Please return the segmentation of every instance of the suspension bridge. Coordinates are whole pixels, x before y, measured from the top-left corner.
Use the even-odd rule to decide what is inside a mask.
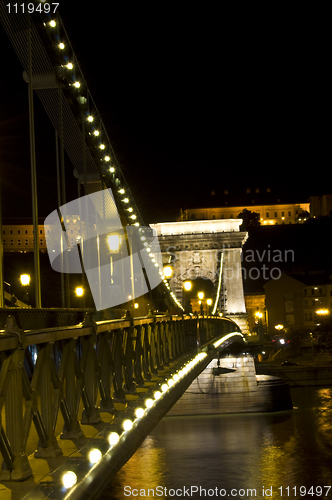
[[[245,318],[242,278],[238,275],[231,278],[224,273],[224,268],[235,270],[239,264],[241,248],[247,236],[239,231],[239,221],[223,222],[223,228],[188,228],[157,226],[152,228],[161,245],[160,260],[144,242],[150,234],[140,214],[115,154],[105,126],[87,84],[61,18],[59,4],[34,1],[24,7],[11,1],[0,5],[1,22],[22,66],[29,91],[32,197],[34,234],[38,233],[38,202],[34,126],[34,95],[38,96],[55,131],[57,159],[57,186],[58,206],[54,208],[61,237],[56,256],[75,254],[74,268],[62,272],[62,310],[52,312],[52,325],[43,307],[40,283],[39,240],[34,237],[34,262],[35,306],[28,311],[23,307],[6,307],[3,281],[1,277],[0,384],[0,406],[1,498],[95,498],[134,452],[157,423],[170,409],[219,351],[233,344],[243,345]],[[79,199],[106,192],[111,193],[111,198],[105,198],[95,214],[93,228],[109,220],[116,212],[128,253],[129,280],[135,276],[131,230],[140,235],[140,289],[132,283],[121,314],[114,309],[112,319],[102,314],[106,304],[96,309],[81,308],[70,313],[69,284],[71,272],[81,273],[93,288],[82,240],[96,242],[99,279],[102,259],[99,252],[100,233],[83,238],[87,225],[82,213],[70,212],[66,188],[65,152],[70,160],[78,186]],[[211,273],[211,314],[196,316],[186,314],[182,285],[187,278],[207,277],[203,273]],[[126,309],[141,294],[149,296],[151,311],[146,317],[133,317]],[[68,238],[67,216],[78,216],[79,237],[72,243]],[[164,276],[163,268],[173,252],[178,253],[173,266],[176,272],[172,282]],[[113,255],[107,262],[111,282],[115,280],[114,268],[121,267],[122,255],[118,262]],[[185,259],[191,266],[180,266],[179,252],[186,252]],[[3,277],[3,248],[1,242],[1,269]]]

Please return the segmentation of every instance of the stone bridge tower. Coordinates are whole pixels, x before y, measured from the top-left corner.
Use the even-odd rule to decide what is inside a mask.
[[[216,309],[222,312],[225,316],[229,316],[238,323],[243,333],[247,333],[246,312],[243,287],[241,259],[242,247],[248,237],[248,233],[239,231],[239,226],[243,223],[241,219],[187,221],[151,224],[157,233],[163,258],[163,265],[172,261],[173,269],[173,276],[170,283],[172,289],[178,300],[183,301],[183,282],[187,280],[203,279],[212,281],[214,295],[217,299]]]

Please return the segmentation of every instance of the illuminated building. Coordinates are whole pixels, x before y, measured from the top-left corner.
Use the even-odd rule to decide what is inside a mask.
[[[301,221],[300,213],[310,212],[310,203],[297,203],[295,204],[277,204],[255,205],[248,205],[228,206],[213,208],[196,208],[183,210],[181,216],[181,220],[231,219],[237,219],[242,211],[246,209],[254,213],[258,214],[261,225],[294,224]]]

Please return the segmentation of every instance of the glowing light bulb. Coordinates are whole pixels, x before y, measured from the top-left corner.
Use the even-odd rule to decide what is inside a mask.
[[[138,408],[135,410],[135,414],[137,418],[142,418],[145,412],[146,411],[142,408]]]
[[[81,85],[79,81],[75,81],[77,82],[74,82],[74,86],[77,88],[80,88]]]
[[[127,431],[128,431],[132,428],[133,424],[134,423],[130,420],[128,419],[124,421],[122,425],[124,430]]]
[[[154,394],[154,398],[157,400],[161,397],[162,393],[160,391],[156,391]]]
[[[62,482],[63,486],[67,489],[73,487],[77,482],[77,475],[72,471],[68,471],[62,475]]]
[[[87,118],[87,119],[91,124],[94,120],[94,117],[91,115],[90,114]]]
[[[73,68],[73,64],[71,63],[69,63],[65,66],[70,70],[74,69]]]
[[[95,448],[96,449],[92,449],[89,454],[89,461],[94,464],[100,461],[102,457],[102,454],[100,450]]]
[[[55,27],[56,25],[56,21],[52,20],[51,20],[49,24],[51,27]]]
[[[145,404],[147,408],[151,408],[153,406],[154,402],[150,397],[149,399],[145,400]]]
[[[111,432],[108,438],[109,444],[113,446],[117,444],[120,438],[118,433],[114,432]]]
[[[58,47],[60,48],[58,49],[64,50],[65,46],[65,44],[61,42],[62,43],[59,43]]]
[[[96,130],[92,133],[96,136],[99,136],[100,134],[99,130]]]
[[[100,149],[104,150],[105,149],[105,145],[104,144],[100,144],[99,148],[100,146]]]
[[[107,163],[108,162],[110,161],[110,156],[105,156],[104,159]]]

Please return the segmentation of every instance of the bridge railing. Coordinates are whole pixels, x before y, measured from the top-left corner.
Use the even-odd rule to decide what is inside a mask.
[[[61,411],[64,424],[60,439],[75,439],[83,436],[81,424],[94,425],[101,422],[101,412],[114,413],[114,402],[126,402],[126,394],[135,393],[136,387],[143,386],[177,358],[209,340],[230,330],[229,322],[211,318],[202,318],[167,316],[150,316],[132,319],[129,315],[120,320],[93,321],[88,314],[80,325],[24,331],[17,326],[14,316],[8,316],[6,327],[0,333],[0,450],[3,460],[0,480],[22,480],[30,476],[32,472],[27,456],[27,442],[34,436],[35,457],[56,457],[62,453],[56,435],[57,419]],[[32,434],[32,423],[37,432]]]

